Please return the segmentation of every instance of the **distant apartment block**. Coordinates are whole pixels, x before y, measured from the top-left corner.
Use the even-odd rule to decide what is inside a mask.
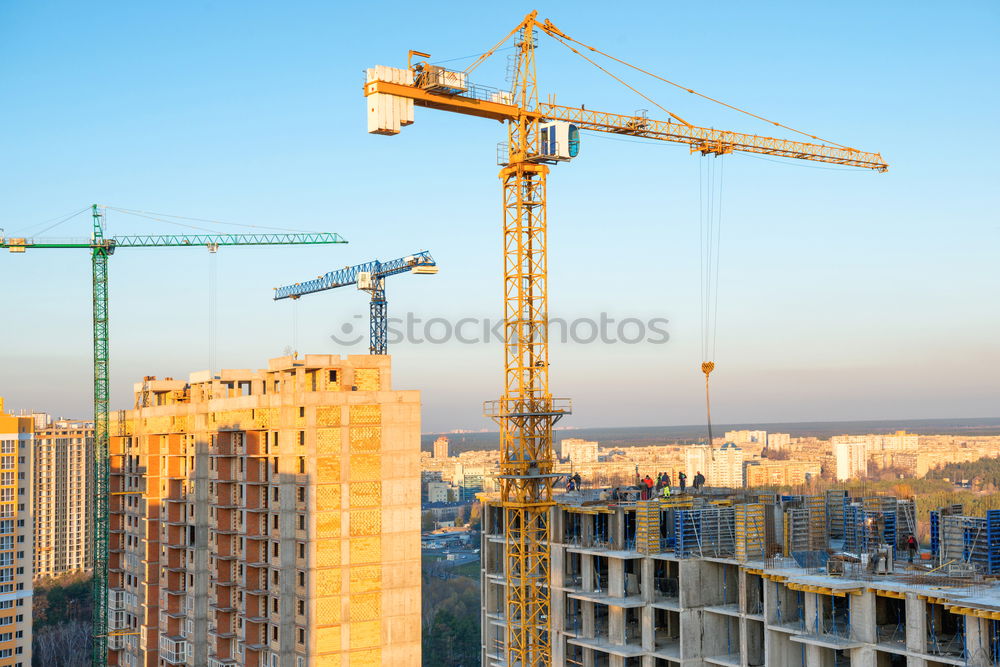
[[[561,458],[570,460],[574,464],[580,465],[594,463],[598,462],[598,457],[599,443],[595,441],[587,441],[580,439],[572,438],[561,440]]]
[[[93,480],[93,421],[83,421],[43,419],[36,413],[34,441],[31,452],[33,468],[34,578],[52,577],[92,568],[91,542],[93,526],[90,500],[94,491]]]
[[[725,442],[730,442],[739,445],[757,444],[762,445],[768,443],[768,435],[767,431],[761,430],[738,430],[725,432]]]
[[[861,478],[867,476],[867,461],[868,443],[864,437],[850,436],[836,436],[831,439],[835,468],[835,477],[837,481],[844,481]]]
[[[782,451],[791,448],[791,438],[790,434],[784,433],[767,433],[766,440],[767,448],[778,451]]]
[[[687,447],[686,456],[686,473],[688,477],[688,484],[692,483],[695,475],[700,472],[706,477],[706,484],[710,486],[723,486],[733,488],[739,488],[743,486],[743,469],[746,453],[732,442],[727,442],[717,449],[706,445],[695,445]]]
[[[418,392],[392,390],[388,356],[309,355],[272,359],[265,371],[227,370],[192,374],[188,382],[150,379],[136,386],[139,407],[112,424],[110,628],[138,633],[110,637],[111,663],[124,666],[299,667],[318,665],[412,665],[420,662],[420,421]]]
[[[32,660],[32,606],[33,600],[31,555],[33,527],[31,512],[31,451],[33,439],[34,421],[33,416],[14,416],[4,412],[4,401],[0,397],[0,667],[30,667]]]
[[[436,439],[433,445],[433,455],[435,459],[445,459],[449,458],[449,441],[447,437],[441,436]]]

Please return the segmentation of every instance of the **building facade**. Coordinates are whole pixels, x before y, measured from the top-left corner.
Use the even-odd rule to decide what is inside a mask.
[[[835,465],[835,476],[837,481],[844,481],[862,478],[867,475],[868,444],[866,440],[847,436],[835,436],[831,441]]]
[[[93,421],[39,420],[36,413],[35,425],[43,424],[43,428],[36,430],[32,449],[34,544],[34,578],[38,579],[91,569],[92,514],[89,508],[93,490]]]
[[[560,667],[895,667],[994,666],[1000,663],[1000,583],[978,575],[956,576],[935,568],[954,557],[943,549],[934,563],[918,570],[891,558],[892,548],[872,532],[859,542],[859,533],[872,515],[867,510],[905,522],[903,507],[913,507],[912,500],[883,497],[848,499],[843,492],[799,497],[747,494],[671,498],[655,501],[604,502],[586,492],[557,497],[551,518],[550,616],[551,666]],[[498,497],[484,498],[482,549],[482,666],[507,666],[506,586],[518,583],[504,567],[504,518]],[[791,557],[801,544],[816,547],[812,553],[841,550],[850,538],[853,552],[884,555],[878,568],[844,560]],[[947,520],[942,518],[941,543],[947,543]],[[962,535],[959,529],[956,547],[961,551]]]
[[[4,400],[0,397],[0,667],[30,667],[32,660],[32,563],[33,529],[31,497],[31,454],[34,420],[32,416],[14,416],[4,412]]]
[[[599,444],[595,441],[588,441],[573,438],[575,439],[563,439],[560,444],[561,454],[561,458],[567,459],[575,465],[579,465],[595,463],[598,461]]]
[[[738,430],[725,432],[724,437],[724,441],[733,443],[737,445],[741,445],[758,444],[763,445],[768,442],[768,435],[767,431],[761,430]]]
[[[273,359],[266,370],[193,374],[188,382],[152,379],[136,386],[137,407],[112,424],[111,629],[138,633],[111,637],[111,663],[125,666],[302,667],[309,665],[347,665],[418,664],[420,659],[420,421],[418,392],[392,390],[389,356],[310,355]]]
[[[433,457],[436,459],[445,459],[449,458],[449,441],[447,437],[441,436],[436,439],[433,445]]]

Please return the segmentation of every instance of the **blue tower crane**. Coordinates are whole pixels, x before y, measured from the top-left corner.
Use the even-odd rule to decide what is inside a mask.
[[[304,295],[356,284],[360,290],[370,293],[370,355],[387,355],[387,301],[385,295],[385,277],[410,272],[416,274],[436,274],[438,269],[435,261],[427,250],[386,262],[376,260],[330,272],[306,282],[275,288],[274,299],[297,299]]]

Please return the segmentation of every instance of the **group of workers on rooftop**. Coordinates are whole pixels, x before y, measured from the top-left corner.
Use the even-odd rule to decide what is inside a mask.
[[[637,483],[633,486],[615,487],[609,491],[605,489],[601,490],[599,497],[601,501],[610,501],[614,502],[634,499],[648,500],[660,497],[670,497],[673,492],[672,487],[672,481],[669,473],[662,472],[657,475],[655,480],[648,474],[641,479],[637,473]],[[578,472],[567,477],[566,492],[582,489],[582,480]],[[697,493],[705,484],[705,476],[698,470],[692,481],[692,489]],[[677,473],[679,493],[685,493],[687,489],[687,475],[684,471]]]

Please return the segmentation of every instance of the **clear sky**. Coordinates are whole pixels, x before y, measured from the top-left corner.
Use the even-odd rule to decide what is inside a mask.
[[[497,317],[501,307],[500,200],[495,153],[504,130],[494,122],[417,109],[416,123],[394,138],[367,135],[361,85],[365,66],[405,66],[407,48],[431,52],[433,62],[476,54],[488,48],[532,7],[500,3],[28,2],[0,2],[0,198],[7,235],[42,230],[43,222],[93,203],[265,226],[341,232],[351,244],[318,248],[200,250],[123,250],[111,259],[113,407],[129,407],[131,384],[145,375],[181,377],[209,366],[212,344],[208,326],[212,261],[218,274],[218,367],[257,368],[292,344],[305,353],[367,352],[366,343],[346,350],[328,336],[368,314],[365,296],[347,288],[291,303],[270,301],[271,288],[354,263],[429,249],[442,265],[439,276],[390,279],[390,312],[426,318]],[[713,417],[721,422],[996,416],[1000,398],[1000,308],[997,132],[1000,7],[996,2],[847,2],[835,3],[651,3],[636,11],[612,11],[607,3],[538,3],[539,13],[576,38],[694,88],[834,141],[882,153],[892,167],[886,175],[733,155],[726,160]],[[586,134],[579,159],[554,168],[549,180],[551,315],[567,319],[600,316],[669,319],[670,342],[660,345],[553,344],[552,392],[576,399],[570,426],[690,424],[703,420],[699,311],[698,160],[681,147]],[[90,276],[85,251],[41,251],[0,256],[3,293],[0,387],[10,406],[76,416],[90,414]],[[400,344],[394,347],[394,386],[424,391],[424,431],[489,427],[480,405],[500,392],[500,345]],[[558,94],[558,102],[626,113],[651,106],[543,36],[538,54],[540,92]],[[768,134],[775,128],[631,73],[627,79],[667,108],[698,125]],[[155,222],[110,214],[110,233],[180,231]],[[503,87],[505,51],[473,77],[476,83]],[[86,237],[89,221],[79,216],[45,235]]]

